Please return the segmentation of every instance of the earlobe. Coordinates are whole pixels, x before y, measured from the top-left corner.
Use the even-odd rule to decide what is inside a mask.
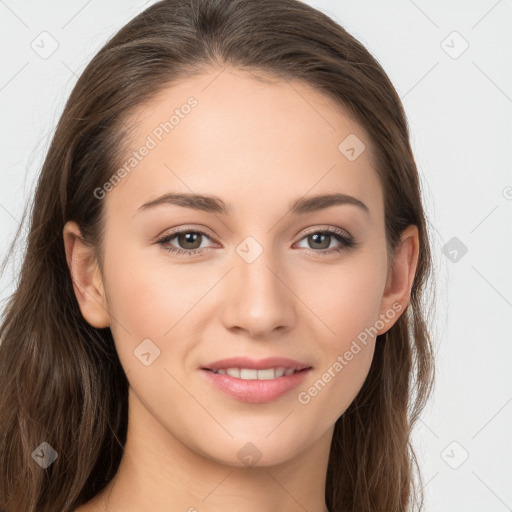
[[[396,247],[393,260],[386,284],[381,305],[381,314],[385,314],[388,317],[387,313],[393,311],[393,320],[388,322],[379,334],[386,332],[399,318],[400,314],[395,316],[396,311],[403,313],[409,304],[409,298],[417,267],[419,254],[419,239],[418,228],[414,225],[410,225],[402,232],[400,244]]]
[[[76,222],[70,220],[64,225],[63,234],[67,263],[76,297],[83,317],[92,327],[101,328],[110,326],[110,317],[108,312],[103,283],[98,265],[92,247],[83,241],[80,229]]]

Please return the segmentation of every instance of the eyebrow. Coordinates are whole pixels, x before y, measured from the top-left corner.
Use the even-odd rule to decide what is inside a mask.
[[[202,211],[210,213],[217,213],[225,215],[231,215],[233,210],[231,205],[225,203],[220,197],[209,195],[204,195],[189,193],[167,193],[140,206],[137,213],[163,205],[174,205]],[[340,193],[326,194],[300,198],[296,200],[289,205],[289,209],[292,214],[303,214],[321,210],[338,205],[355,205],[369,215],[369,209],[362,201],[352,196]]]

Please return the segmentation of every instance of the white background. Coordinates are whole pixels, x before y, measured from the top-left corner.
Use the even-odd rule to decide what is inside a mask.
[[[451,1],[399,0],[389,1],[308,1],[337,21],[366,46],[385,68],[404,103],[411,131],[411,140],[421,175],[424,200],[431,227],[437,288],[436,320],[432,330],[437,351],[437,381],[435,393],[414,433],[414,443],[420,459],[426,492],[426,512],[500,512],[512,509],[512,386],[509,369],[512,362],[512,165],[512,0]],[[31,194],[54,128],[75,81],[90,59],[118,29],[152,2],[117,0],[0,1],[0,37],[3,50],[0,77],[1,130],[0,140],[2,159],[0,187],[1,257],[5,253]],[[55,52],[44,60],[30,45],[40,42],[44,30],[59,43]],[[0,282],[0,298],[4,301],[12,290],[18,262],[11,260]],[[461,258],[460,244],[468,248]]]

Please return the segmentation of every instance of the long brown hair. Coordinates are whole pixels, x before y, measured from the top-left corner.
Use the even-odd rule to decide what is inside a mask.
[[[161,89],[204,71],[230,65],[281,80],[301,80],[338,102],[369,133],[378,161],[377,171],[384,191],[387,247],[392,252],[406,226],[417,225],[421,251],[408,307],[391,329],[378,337],[370,371],[356,399],[336,422],[327,472],[326,503],[332,512],[398,512],[422,506],[423,500],[414,470],[419,469],[410,440],[411,431],[430,393],[434,377],[433,355],[424,302],[431,266],[430,245],[421,197],[418,173],[410,145],[407,121],[399,96],[378,62],[359,42],[328,16],[297,0],[162,0],[139,14],[106,43],[81,74],[65,106],[39,177],[31,211],[26,251],[16,289],[6,305],[0,332],[0,509],[4,512],[69,511],[92,498],[112,479],[118,467],[126,438],[128,385],[109,328],[97,329],[87,323],[80,312],[65,257],[62,227],[68,219],[79,223],[84,240],[99,249],[102,240],[103,204],[93,193],[118,169],[129,132],[126,122],[134,109],[151,100]],[[45,469],[35,462],[37,457],[50,457],[52,448],[59,456]]]

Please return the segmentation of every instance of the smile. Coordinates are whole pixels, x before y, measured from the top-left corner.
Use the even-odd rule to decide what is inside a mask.
[[[293,368],[288,368],[282,367],[261,369],[243,368],[231,367],[233,368],[229,368],[214,370],[209,370],[217,374],[224,375],[244,380],[271,380],[273,379],[291,375],[299,371],[304,371],[302,370],[297,370]]]
[[[238,401],[258,404],[272,402],[287,395],[304,381],[312,369],[311,367],[297,369],[278,366],[279,367],[261,368],[257,369],[253,368],[235,367],[219,368],[215,369],[201,368],[200,373],[211,387],[222,394]]]

